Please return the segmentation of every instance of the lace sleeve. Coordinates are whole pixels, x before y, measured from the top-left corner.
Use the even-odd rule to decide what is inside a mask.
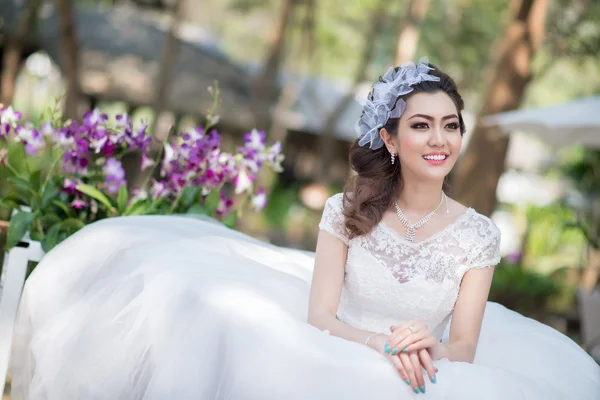
[[[477,227],[477,239],[472,244],[471,250],[469,253],[466,271],[473,268],[483,268],[497,265],[500,260],[500,250],[501,232],[493,222],[488,218],[480,215],[476,223]]]
[[[325,231],[339,239],[347,245],[349,245],[349,239],[344,224],[344,217],[342,213],[343,203],[342,205],[343,197],[343,193],[339,193],[327,199],[319,226],[320,229]]]

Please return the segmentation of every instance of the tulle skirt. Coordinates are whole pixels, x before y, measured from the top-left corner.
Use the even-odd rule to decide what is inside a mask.
[[[306,323],[308,298],[314,254],[265,244],[212,221],[184,217],[146,216],[109,219],[88,226],[49,253],[26,282],[17,323],[11,364],[12,400],[25,399],[69,400],[74,399],[174,399],[315,400],[336,399],[467,399],[600,399],[600,368],[577,344],[555,330],[491,302],[487,306],[474,364],[437,360],[437,384],[427,383],[426,394],[414,394],[387,359],[364,345],[337,338]]]

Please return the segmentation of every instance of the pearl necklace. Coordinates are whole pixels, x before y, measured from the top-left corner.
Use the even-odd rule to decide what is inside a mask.
[[[414,242],[416,238],[416,230],[420,228],[431,219],[441,206],[446,199],[446,209],[447,207],[447,201],[445,193],[442,190],[442,198],[440,202],[436,208],[430,213],[414,224],[410,224],[404,215],[402,211],[399,206],[397,201],[395,201],[396,214],[403,225],[406,229],[405,237],[408,242]]]

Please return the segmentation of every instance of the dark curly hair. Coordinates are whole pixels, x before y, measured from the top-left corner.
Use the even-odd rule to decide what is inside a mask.
[[[351,144],[349,152],[349,164],[357,174],[351,177],[344,188],[343,201],[343,213],[345,217],[345,227],[351,238],[369,233],[381,220],[385,211],[392,206],[400,184],[401,165],[399,161],[391,165],[390,154],[386,146],[373,150],[366,146],[362,147],[358,145],[358,139]],[[424,81],[413,86],[413,92],[399,97],[406,101],[412,96],[419,93],[430,93],[443,92],[447,94],[456,106],[458,113],[461,136],[465,131],[465,127],[461,112],[465,106],[453,79],[441,71],[434,64],[428,64],[433,70],[427,73],[441,78],[438,82]],[[392,136],[396,136],[398,132],[399,118],[390,118],[384,127]]]

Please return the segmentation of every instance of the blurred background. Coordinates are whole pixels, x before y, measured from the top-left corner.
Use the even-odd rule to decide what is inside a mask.
[[[340,191],[350,173],[347,158],[348,145],[356,136],[354,126],[371,83],[392,66],[425,56],[456,80],[466,104],[467,133],[462,157],[449,179],[449,195],[491,217],[502,230],[503,267],[497,269],[490,298],[563,331],[589,350],[600,335],[595,319],[582,313],[578,294],[597,292],[600,267],[600,0],[204,0],[0,0],[0,101],[23,112],[24,118],[34,122],[59,95],[66,116],[76,117],[95,106],[110,115],[126,112],[135,120],[148,117],[151,135],[164,138],[172,125],[180,130],[199,125],[213,101],[207,88],[217,81],[221,90],[219,133],[233,141],[254,127],[267,131],[269,141],[283,142],[284,172],[261,177],[270,201],[263,213],[244,213],[235,228],[276,244],[314,250],[320,216],[327,196]]]

